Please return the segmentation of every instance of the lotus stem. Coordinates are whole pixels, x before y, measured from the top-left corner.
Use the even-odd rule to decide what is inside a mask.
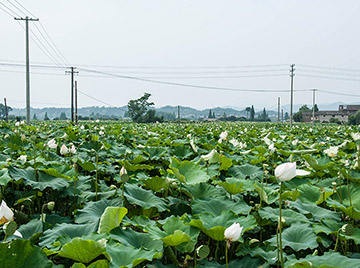
[[[337,250],[337,248],[340,236],[339,238],[340,234],[341,227],[337,232],[337,237],[335,246],[334,251],[335,253]]]
[[[97,202],[98,200],[98,150],[96,153],[96,171],[95,184],[96,200]]]
[[[225,247],[225,256],[226,264],[226,268],[228,268],[228,244],[226,240]]]
[[[281,266],[283,268],[284,266],[283,254],[282,243],[282,195],[281,197],[282,189],[282,182],[280,182],[279,200],[279,223],[278,227],[279,229],[279,242],[280,248]]]

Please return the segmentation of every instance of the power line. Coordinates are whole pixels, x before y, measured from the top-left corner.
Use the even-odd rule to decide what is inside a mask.
[[[298,74],[298,76],[308,77],[317,78],[331,79],[336,80],[353,81],[359,82],[360,80],[360,79],[356,79],[346,78],[336,77],[324,76],[312,75]]]
[[[337,70],[353,72],[360,72],[360,69],[347,68],[337,67],[331,67],[315,65],[301,64],[297,64],[301,67],[302,66],[311,68],[320,69]]]
[[[349,76],[354,76],[359,77],[360,75],[360,73],[356,74],[357,73],[350,73],[340,72],[324,71],[314,70],[300,69],[299,71],[303,72],[314,73],[327,74],[332,75]]]
[[[17,13],[3,3],[1,1],[0,3],[2,6],[3,6],[13,14],[14,14],[19,17],[20,17]],[[12,15],[10,16],[14,17],[16,16]]]
[[[15,16],[13,15],[9,12],[3,8],[1,6],[0,9],[2,10],[10,16],[13,17]],[[0,2],[0,4],[6,7],[3,3]]]
[[[183,87],[197,88],[215,90],[235,91],[250,92],[260,92],[264,93],[281,92],[289,92],[289,90],[281,90],[253,89],[239,89],[222,87],[208,86],[197,85],[180,83],[165,81],[154,80],[145,78],[131,76],[114,74],[112,73],[104,72],[93,70],[81,68],[78,69],[87,72],[101,74],[115,77],[127,79],[140,81],[159,84],[169,85]]]
[[[36,17],[36,16],[27,9],[20,3],[16,0],[14,0],[17,4],[21,6],[25,11],[31,15],[31,16]]]
[[[116,106],[112,105],[101,100],[90,95],[87,95],[89,94],[83,92],[79,90],[76,90],[83,95],[87,96],[87,97],[97,101],[104,104],[114,108],[116,108]]]
[[[319,90],[317,91],[330,94],[337,95],[349,96],[356,97],[360,97],[360,95],[353,94],[347,93],[343,93],[335,92],[324,90]]]

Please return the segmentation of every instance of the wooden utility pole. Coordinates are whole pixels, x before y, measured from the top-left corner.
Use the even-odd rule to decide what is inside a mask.
[[[39,21],[39,19],[37,17],[36,19],[30,18],[27,16],[24,18],[13,18],[16,20],[25,20],[26,30],[26,121],[29,126],[30,122],[30,75],[29,56],[29,21]]]
[[[290,127],[292,127],[293,119],[293,77],[296,75],[294,74],[295,68],[294,70],[295,64],[291,64],[290,67],[291,86],[291,99],[290,116]]]
[[[278,123],[280,120],[280,97],[278,97]]]
[[[77,126],[78,122],[78,104],[77,99],[78,101],[77,96],[77,81],[75,81],[75,122]]]
[[[5,112],[5,119],[8,124],[8,114],[7,103],[6,98],[4,98]]]
[[[67,67],[71,70],[70,71],[66,71],[66,74],[71,74],[71,122],[74,122],[74,74],[78,74],[80,72],[76,71],[75,72],[76,67]]]

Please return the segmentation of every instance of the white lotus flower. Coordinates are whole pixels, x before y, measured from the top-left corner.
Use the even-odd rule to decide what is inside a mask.
[[[97,123],[100,122],[98,118],[95,122]]]
[[[127,171],[123,165],[120,171],[120,176],[127,175],[128,174]]]
[[[24,125],[25,123],[25,121],[23,119],[21,122],[20,120],[20,125]]]
[[[275,176],[281,181],[289,181],[293,178],[297,176],[305,176],[310,174],[310,172],[303,170],[296,169],[296,162],[290,163],[292,162],[288,162],[280,165],[275,168]]]
[[[16,230],[13,235],[16,236],[21,237],[19,238],[23,238],[22,234],[17,230]]]
[[[273,144],[275,143],[271,143],[268,148],[270,151],[274,152],[276,149],[275,145]]]
[[[336,146],[332,147],[331,147],[325,150],[324,149],[324,153],[325,153],[330,157],[335,157],[337,155],[338,151],[339,148]]]
[[[85,129],[84,125],[81,125],[80,129],[82,130]]]
[[[15,124],[16,127],[20,126],[20,122],[18,120]]]
[[[225,238],[231,242],[233,241],[237,241],[240,237],[241,233],[243,229],[244,228],[239,226],[241,225],[238,223],[233,223],[232,225],[225,230],[224,234]]]
[[[219,161],[219,154],[214,148],[210,153],[206,155],[202,155],[201,158],[202,159],[205,161],[209,162],[209,164],[218,163]]]
[[[105,134],[104,133],[101,129],[99,132],[100,137],[101,136]]]
[[[299,140],[297,139],[296,139],[292,141],[292,145],[296,146],[298,144]]]
[[[69,150],[71,154],[75,154],[77,150],[76,149],[74,145],[72,145]]]
[[[188,134],[187,137],[189,139],[191,139],[191,134]]]
[[[65,155],[69,153],[69,149],[67,148],[65,144],[63,144],[60,150],[60,154],[63,155]]]
[[[226,131],[222,132],[220,135],[220,139],[225,140],[226,140],[227,136],[228,136],[228,132]]]
[[[27,161],[27,155],[20,155],[18,158],[18,160],[20,160],[24,162]]]
[[[12,211],[2,199],[2,201],[0,207],[0,224],[3,224],[13,220],[14,213]]]
[[[48,147],[52,149],[56,148],[57,146],[55,139],[51,139],[47,144]]]
[[[351,137],[355,140],[354,141],[360,140],[360,133],[350,133]]]

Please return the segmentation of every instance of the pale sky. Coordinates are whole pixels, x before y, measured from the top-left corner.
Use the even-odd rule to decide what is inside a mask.
[[[196,0],[116,0],[96,1],[92,0],[60,1],[38,0],[0,0],[0,8],[25,16],[15,6],[21,9],[18,2],[38,17],[53,41],[70,64],[79,68],[80,75],[76,77],[81,91],[110,105],[121,106],[147,92],[152,94],[151,100],[159,107],[167,105],[181,105],[201,109],[219,106],[245,107],[253,104],[258,110],[263,107],[276,109],[278,96],[284,105],[290,102],[290,92],[247,92],[194,88],[160,84],[122,78],[90,77],[97,74],[86,72],[84,69],[134,77],[149,77],[153,80],[220,88],[243,89],[290,90],[289,64],[295,64],[294,90],[307,90],[294,93],[294,103],[304,103],[312,105],[312,88],[318,88],[316,103],[330,103],[340,101],[347,103],[360,101],[360,39],[358,35],[360,23],[360,0],[354,0]],[[1,101],[6,96],[11,107],[25,107],[25,67],[1,64],[25,63],[25,32],[10,15],[0,9],[0,83]],[[70,79],[61,68],[33,68],[31,78],[31,107],[70,107]],[[38,22],[30,22],[30,28],[53,55],[55,59],[50,59],[30,40],[30,60],[32,64],[54,65],[53,61],[63,66],[68,66],[64,59],[59,59],[51,49],[52,42],[43,38],[33,24],[37,24],[43,35],[47,36]],[[104,104],[79,93],[79,106],[103,106]],[[349,96],[329,94],[324,91],[359,95]],[[115,66],[128,68],[106,68],[101,66]],[[37,73],[49,73],[58,75],[46,75]]]

